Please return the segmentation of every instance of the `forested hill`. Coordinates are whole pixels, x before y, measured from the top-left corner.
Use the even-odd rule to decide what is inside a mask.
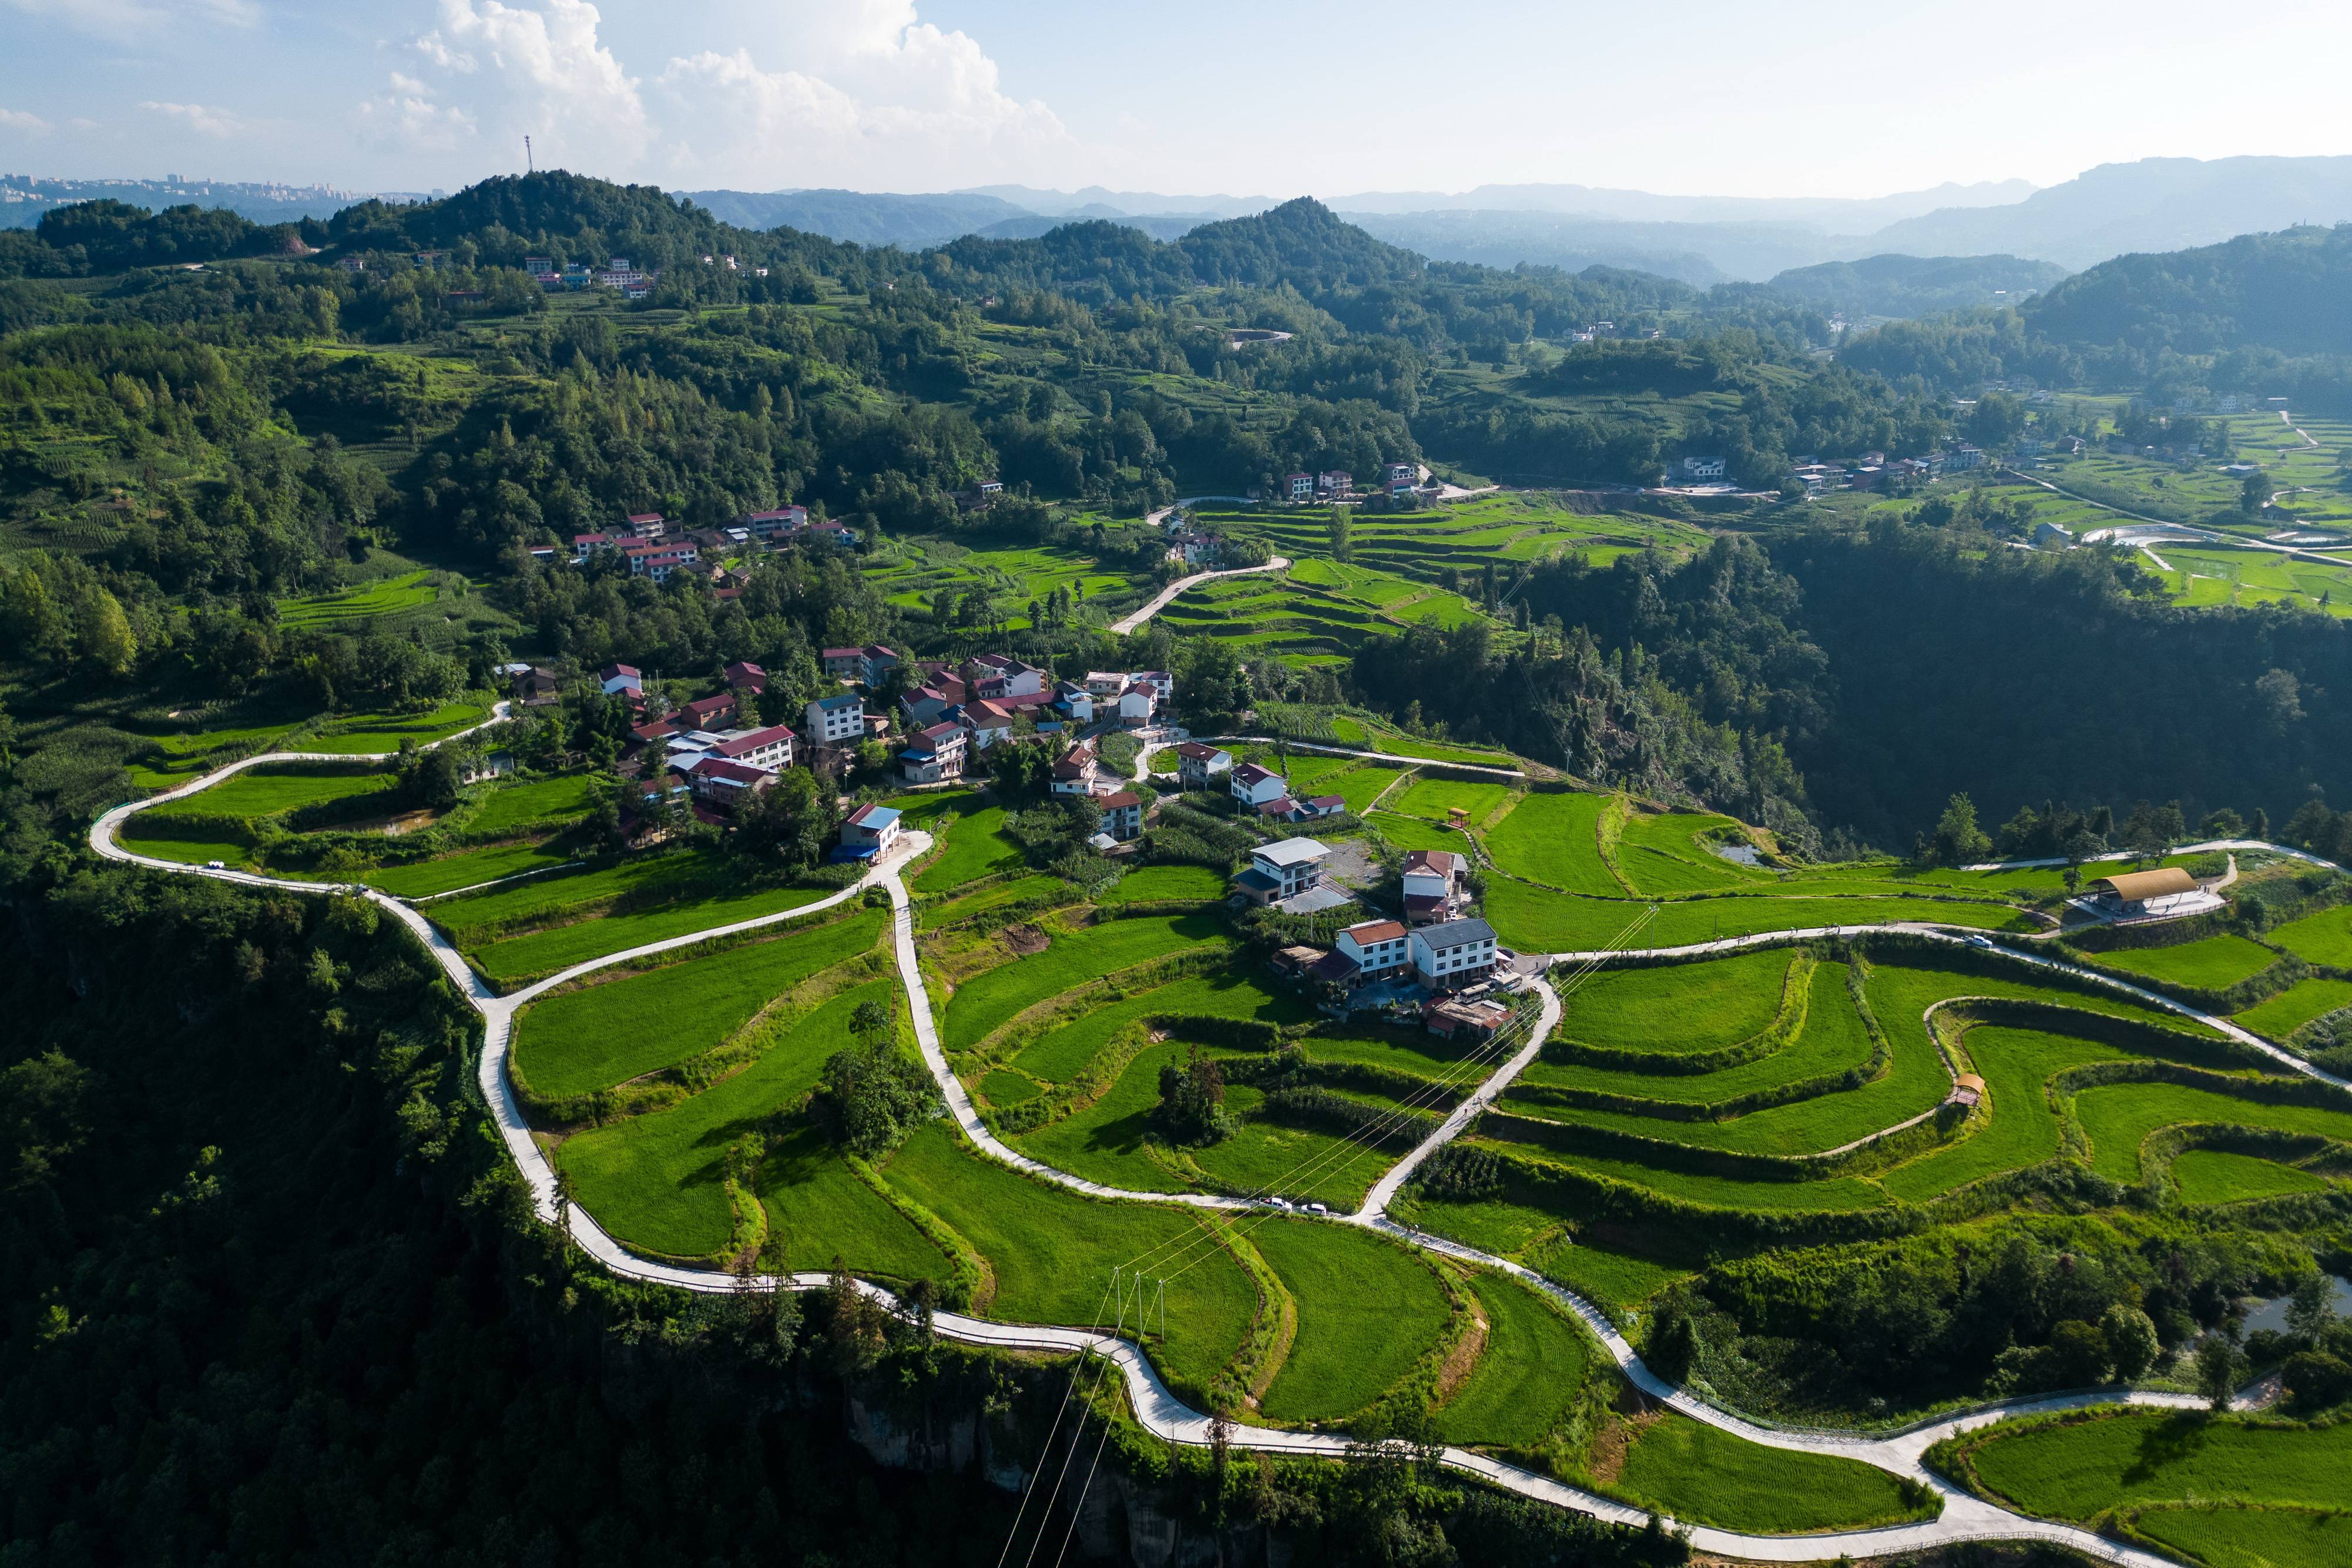
[[[2067,279],[2023,308],[2028,327],[2053,340],[2078,345],[2128,343],[2142,353],[2219,353],[2243,349],[2267,349],[2291,355],[2352,353],[2352,224],[2331,227],[2304,226],[2270,234],[2248,235],[2200,249],[2118,256]]]
[[[2067,277],[2066,269],[2050,262],[2003,256],[1936,256],[1883,255],[1854,261],[1833,262],[1783,271],[1769,280],[1769,287],[1820,308],[1855,313],[1906,318],[2019,301],[2035,291],[2048,289]]]

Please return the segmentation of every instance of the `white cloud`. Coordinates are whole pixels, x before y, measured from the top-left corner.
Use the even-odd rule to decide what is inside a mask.
[[[110,37],[129,37],[147,33],[170,21],[183,19],[249,27],[258,23],[261,14],[257,0],[5,0],[13,8],[31,15],[55,17],[83,31]]]
[[[560,165],[610,177],[753,185],[859,183],[942,188],[955,183],[1069,171],[1084,152],[1051,108],[1005,93],[996,64],[971,36],[922,22],[910,0],[839,0],[777,5],[742,45],[674,57],[648,83],[633,73],[599,33],[604,19],[590,0],[439,0],[434,26],[408,39],[410,67],[394,75],[390,92],[361,105],[354,120],[364,141],[446,150],[467,139],[519,149],[521,135],[531,135],[542,166]]]
[[[360,139],[406,152],[452,151],[478,135],[479,128],[476,116],[461,109],[435,103],[432,88],[414,78],[394,71],[390,78],[391,90],[362,103],[355,112],[355,126]]]
[[[48,121],[31,112],[0,108],[0,129],[35,134],[46,134],[52,129]]]
[[[401,113],[428,133],[447,139],[483,132],[509,142],[530,133],[546,161],[566,162],[589,172],[621,173],[642,164],[654,133],[635,82],[599,37],[600,12],[585,0],[544,0],[543,6],[502,4],[500,0],[442,0],[438,26],[415,40],[420,59],[464,78],[465,108],[432,110],[420,92],[407,92]]]
[[[168,116],[180,120],[194,132],[215,138],[226,138],[244,129],[246,123],[232,112],[198,104],[148,100],[138,104],[141,109]]]

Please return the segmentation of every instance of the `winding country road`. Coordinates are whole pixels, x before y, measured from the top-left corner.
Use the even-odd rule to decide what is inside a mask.
[[[1686,1532],[1700,1552],[1763,1562],[1814,1562],[1843,1554],[1864,1557],[1975,1540],[2044,1540],[2127,1568],[2170,1568],[2166,1559],[2074,1526],[2019,1515],[1962,1492],[1924,1469],[1922,1455],[1941,1437],[2013,1415],[2124,1403],[2185,1407],[2198,1402],[2178,1396],[2103,1390],[2007,1402],[1887,1435],[1763,1427],[1713,1406],[1651,1373],[1611,1320],[1591,1303],[1520,1265],[1389,1220],[1385,1208],[1420,1164],[1463,1130],[1534,1057],[1562,1011],[1558,992],[1540,978],[1541,1015],[1528,1040],[1374,1186],[1359,1213],[1338,1218],[1467,1264],[1509,1272],[1558,1300],[1593,1333],[1633,1384],[1690,1417],[1767,1447],[1855,1458],[1929,1487],[1942,1504],[1937,1519],[1886,1528],[1792,1536],[1753,1535],[1700,1526]],[[1090,1195],[1227,1212],[1273,1212],[1268,1206],[1219,1195],[1121,1191],[1057,1170],[1009,1149],[987,1128],[945,1057],[919,960],[903,867],[931,847],[928,834],[909,833],[857,883],[808,905],[625,950],[583,963],[509,996],[497,996],[434,924],[409,903],[364,886],[291,880],[154,859],[124,848],[115,831],[132,812],[198,791],[246,768],[273,762],[386,760],[385,756],[287,752],[249,757],[163,794],[109,810],[90,828],[90,848],[109,860],[250,886],[363,896],[411,929],[485,1020],[479,1082],[502,1138],[530,1189],[541,1219],[558,1222],[555,1173],[523,1118],[506,1069],[517,1013],[532,999],[578,977],[730,935],[808,917],[883,887],[892,903],[894,954],[923,1055],[959,1125],[982,1154],[1039,1178]],[[1212,1441],[1212,1418],[1178,1400],[1135,1343],[1099,1329],[1013,1324],[940,1312],[937,1332],[964,1343],[1013,1350],[1102,1355],[1118,1368],[1138,1421],[1167,1441],[1205,1446]],[[1465,1448],[1446,1448],[1442,1462],[1520,1495],[1638,1527],[1646,1512]],[[565,1217],[576,1245],[617,1276],[708,1293],[740,1288],[735,1276],[646,1260],[632,1253],[576,1207]],[[2078,977],[2207,1023],[2314,1077],[2344,1088],[2338,1080],[2220,1019],[2110,977],[1939,927],[1907,924],[1895,926]],[[1349,1447],[1342,1436],[1243,1427],[1229,1429],[1234,1448],[1337,1458]],[[1668,951],[1694,956],[1891,928],[1853,926],[1757,935]],[[756,1283],[817,1289],[828,1277],[811,1272]],[[1552,964],[1600,965],[1617,954],[1554,954]],[[888,1291],[861,1281],[858,1289],[896,1309]]]
[[[1197,572],[1179,579],[1163,589],[1141,608],[1111,625],[1110,632],[1123,635],[1132,633],[1147,623],[1176,598],[1191,588],[1213,580],[1245,575],[1277,572],[1287,570],[1292,563],[1289,558],[1277,556],[1258,566]]]

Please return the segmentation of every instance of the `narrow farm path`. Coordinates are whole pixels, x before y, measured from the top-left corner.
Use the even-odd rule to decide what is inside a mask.
[[[1277,556],[1260,566],[1199,572],[1176,580],[1162,590],[1141,608],[1112,624],[1109,631],[1121,635],[1132,633],[1147,623],[1177,597],[1192,587],[1215,579],[1286,570],[1292,563],[1289,558]]]
[[[1217,1195],[1129,1192],[1098,1185],[1017,1155],[989,1131],[945,1058],[913,939],[911,902],[900,872],[930,845],[927,835],[912,833],[856,883],[809,905],[638,946],[581,964],[508,997],[496,995],[443,933],[412,904],[376,890],[156,860],[124,848],[115,831],[137,810],[191,794],[247,768],[271,762],[383,760],[383,755],[268,753],[236,762],[172,791],[111,809],[91,825],[90,848],[108,860],[247,885],[304,893],[347,893],[368,899],[411,930],[485,1019],[479,1082],[507,1147],[530,1186],[540,1218],[566,1228],[575,1244],[616,1276],[708,1293],[740,1288],[734,1275],[648,1260],[627,1250],[584,1212],[558,1204],[554,1171],[522,1115],[506,1070],[516,1013],[536,996],[589,972],[834,908],[879,885],[893,904],[895,957],[925,1060],[960,1126],[982,1153],[1034,1176],[1097,1196],[1233,1211],[1263,1207]],[[1511,1273],[1562,1302],[1607,1348],[1624,1375],[1651,1396],[1697,1420],[1765,1447],[1853,1458],[1927,1485],[1942,1503],[1937,1519],[1882,1529],[1773,1537],[1696,1526],[1688,1537],[1700,1552],[1759,1562],[1811,1563],[1840,1555],[1869,1557],[1974,1540],[2037,1540],[2061,1545],[2125,1568],[2166,1568],[2166,1559],[2076,1527],[2016,1514],[1961,1492],[1923,1469],[1922,1455],[1941,1437],[2010,1416],[2117,1403],[2175,1406],[2195,1403],[2179,1396],[2095,1391],[2005,1403],[1885,1436],[1764,1427],[1722,1410],[1652,1373],[1612,1322],[1596,1306],[1518,1264],[1388,1220],[1384,1209],[1415,1167],[1458,1133],[1531,1061],[1561,1012],[1557,990],[1538,980],[1545,1004],[1532,1038],[1373,1189],[1360,1213],[1335,1222],[1357,1224],[1465,1263]],[[1005,1349],[1101,1355],[1118,1368],[1139,1424],[1163,1441],[1211,1445],[1213,1418],[1179,1400],[1136,1343],[1097,1329],[1015,1324],[940,1312],[937,1331],[964,1343]],[[1520,1495],[1638,1528],[1647,1513],[1464,1448],[1445,1448],[1442,1462]],[[1234,1448],[1339,1458],[1350,1446],[1343,1436],[1245,1427],[1227,1429]],[[1996,949],[2021,961],[2083,976],[2263,1045],[2251,1036],[2154,993],[2039,956]],[[1840,927],[1726,940],[1673,952],[1717,952],[1889,927]],[[757,1281],[761,1287],[821,1288],[829,1276],[813,1272]],[[2344,1082],[2264,1044],[2272,1055],[2340,1087]],[[895,1310],[899,1305],[887,1290],[860,1281],[861,1291]],[[1956,943],[1969,939],[1934,926],[1895,925]],[[1553,963],[1599,961],[1607,955],[1554,955]]]

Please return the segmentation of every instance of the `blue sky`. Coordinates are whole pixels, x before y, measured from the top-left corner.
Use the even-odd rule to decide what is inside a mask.
[[[2052,183],[2095,163],[2148,156],[2352,152],[2352,100],[2336,79],[2352,47],[2352,5],[2288,0],[2244,9],[2166,0],[1950,5],[1846,0],[1638,5],[1199,0],[1181,6],[1013,0],[0,0],[0,170],[61,174],[191,174],[401,189],[450,186],[520,166],[526,131],[548,162],[682,188],[830,185],[920,192],[995,182],[1278,196],[1550,182],[1742,195],[1856,195],[2014,176]]]

